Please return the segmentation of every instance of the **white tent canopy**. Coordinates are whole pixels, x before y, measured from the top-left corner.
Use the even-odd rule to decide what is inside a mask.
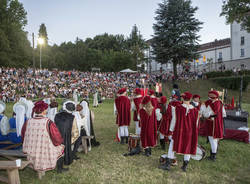
[[[119,71],[122,73],[136,73],[138,71],[134,71],[130,69],[126,69]]]

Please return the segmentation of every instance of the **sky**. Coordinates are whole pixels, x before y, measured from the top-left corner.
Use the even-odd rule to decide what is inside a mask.
[[[32,37],[32,33],[34,33],[37,39],[39,27],[43,22],[46,26],[50,45],[59,44],[70,41],[74,42],[77,37],[84,40],[89,37],[92,38],[97,35],[105,33],[114,34],[122,34],[127,37],[130,33],[133,25],[137,25],[144,39],[151,39],[154,32],[152,27],[155,22],[154,17],[159,4],[163,0],[18,0],[23,4],[27,14],[28,23],[25,29],[28,33],[29,41]],[[199,33],[201,37],[199,43],[205,43],[213,41],[216,39],[222,39],[230,37],[230,26],[226,24],[225,17],[220,17],[219,15],[221,11],[222,0],[193,0],[192,5],[199,8],[196,14],[196,18],[203,22],[203,28]]]

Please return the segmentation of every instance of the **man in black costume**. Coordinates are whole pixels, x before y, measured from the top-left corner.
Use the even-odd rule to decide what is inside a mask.
[[[66,165],[70,165],[73,161],[73,159],[77,158],[75,154],[72,151],[71,145],[78,139],[79,135],[76,122],[75,116],[71,114],[75,111],[75,103],[72,101],[67,101],[63,104],[63,108],[62,111],[55,115],[55,122],[64,140],[65,149],[64,152],[64,164]]]

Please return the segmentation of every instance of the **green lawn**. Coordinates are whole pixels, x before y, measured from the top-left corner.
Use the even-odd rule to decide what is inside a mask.
[[[151,158],[140,155],[129,157],[124,157],[123,154],[127,152],[127,146],[118,144],[114,140],[117,127],[115,124],[115,118],[113,114],[113,101],[107,101],[98,108],[93,109],[95,113],[95,120],[94,125],[97,138],[102,144],[98,147],[93,149],[86,156],[82,153],[78,153],[81,159],[70,165],[70,171],[63,174],[58,174],[54,171],[46,172],[46,176],[42,180],[38,180],[37,174],[29,168],[27,168],[20,172],[21,183],[34,184],[74,184],[97,183],[118,184],[122,183],[127,184],[139,184],[184,183],[190,184],[191,183],[250,183],[250,145],[240,142],[225,140],[221,141],[217,158],[215,163],[206,160],[198,161],[191,160],[188,169],[187,173],[182,172],[180,168],[182,163],[182,156],[178,156],[179,165],[175,167],[174,166],[170,172],[163,171],[158,169],[159,158],[161,154],[166,153],[157,147],[153,149]],[[206,144],[206,139],[199,136],[199,144],[203,145],[209,153],[209,144]],[[7,109],[7,115],[11,114],[12,105],[8,104]],[[134,124],[131,122],[130,132],[134,133]],[[244,104],[244,108],[250,112],[250,105]]]

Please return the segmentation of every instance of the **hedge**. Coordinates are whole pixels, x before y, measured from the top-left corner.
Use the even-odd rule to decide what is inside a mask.
[[[226,89],[238,90],[240,89],[241,81],[241,77],[239,76],[237,77],[223,77],[212,79],[212,81],[216,83],[222,87]],[[243,90],[245,90],[250,82],[250,76],[244,76],[243,79]]]
[[[212,78],[223,77],[230,77],[235,76],[235,75],[232,70],[227,70],[229,71],[223,71],[225,72],[218,71],[210,72],[206,73],[206,75],[208,79]],[[245,71],[240,71],[238,75],[249,75],[250,77],[250,70],[243,70]]]

